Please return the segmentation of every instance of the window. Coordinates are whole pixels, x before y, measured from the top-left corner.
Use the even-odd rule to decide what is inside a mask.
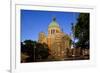
[[[51,29],[51,34],[54,34],[55,32],[54,28],[52,31]]]

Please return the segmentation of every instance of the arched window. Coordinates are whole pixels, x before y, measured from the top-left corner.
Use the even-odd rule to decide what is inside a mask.
[[[52,35],[52,31],[51,29],[51,33]]]
[[[55,31],[55,30],[53,29],[52,31],[54,35]]]
[[[51,34],[54,34],[55,32],[55,30],[53,28],[51,31]]]

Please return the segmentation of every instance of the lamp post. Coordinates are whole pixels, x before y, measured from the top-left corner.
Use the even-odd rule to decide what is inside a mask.
[[[75,54],[75,26],[72,22],[72,48],[73,52],[72,50],[72,55],[74,58]]]

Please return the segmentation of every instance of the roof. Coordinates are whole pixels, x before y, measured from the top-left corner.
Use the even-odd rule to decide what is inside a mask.
[[[49,25],[49,28],[57,27],[58,29],[59,25],[56,21],[56,18],[54,17],[52,21]]]

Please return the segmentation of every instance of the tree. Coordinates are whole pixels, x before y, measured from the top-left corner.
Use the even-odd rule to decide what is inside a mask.
[[[46,44],[42,44],[35,41],[30,40],[26,40],[23,42],[21,42],[21,53],[24,53],[28,55],[30,57],[27,58],[27,62],[32,62],[41,61],[47,59],[49,54],[49,50],[47,45]]]
[[[90,22],[89,21],[89,13],[80,13],[78,18],[77,21],[76,25],[75,26],[75,33],[74,34],[76,39],[77,37],[78,41],[76,44],[77,47],[85,48],[89,48],[89,28],[90,30],[89,26]]]

